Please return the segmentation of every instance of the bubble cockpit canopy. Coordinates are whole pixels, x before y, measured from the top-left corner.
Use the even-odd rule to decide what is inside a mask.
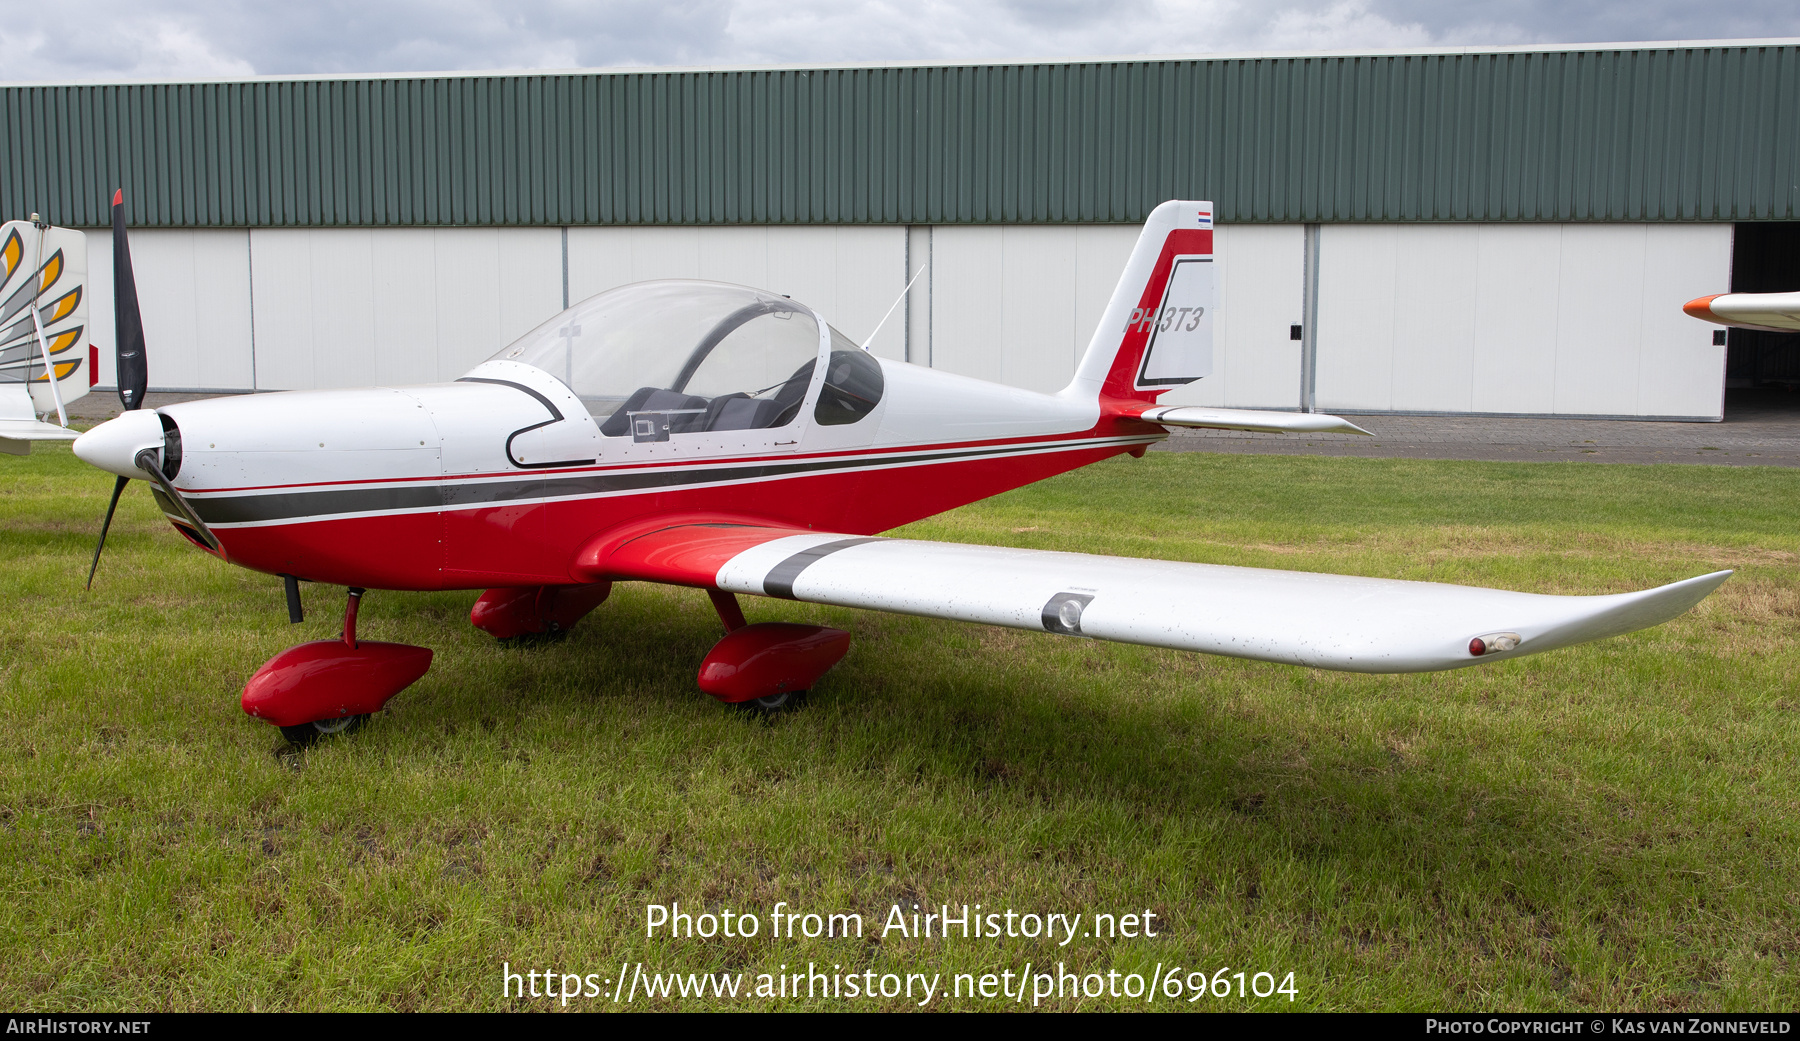
[[[659,280],[618,287],[571,307],[503,349],[493,358],[529,364],[561,379],[580,397],[606,436],[643,435],[639,423],[655,424],[660,434],[771,428],[790,425],[800,412],[822,352],[820,325],[811,309],[782,296],[741,286],[696,280]],[[854,422],[870,412],[881,396],[880,366],[835,329],[826,326],[830,349],[825,389],[815,410],[815,419],[825,424]]]

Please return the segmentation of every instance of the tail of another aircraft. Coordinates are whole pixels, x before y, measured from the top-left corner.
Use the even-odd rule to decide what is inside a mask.
[[[36,440],[73,440],[79,432],[68,429],[66,405],[87,393],[92,381],[94,350],[85,346],[87,321],[87,241],[83,232],[43,224],[34,213],[31,220],[0,223],[0,452],[23,455]],[[56,422],[38,421],[39,412]]]
[[[1072,396],[1152,401],[1169,389],[1210,375],[1212,363],[1212,314],[1214,302],[1212,203],[1200,201],[1167,201],[1150,214],[1072,382],[1062,393]]]

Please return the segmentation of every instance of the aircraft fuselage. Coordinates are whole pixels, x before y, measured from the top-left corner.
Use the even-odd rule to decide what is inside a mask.
[[[1164,430],[1072,397],[1029,392],[881,359],[885,390],[874,411],[852,425],[826,426],[812,421],[810,407],[784,427],[680,434],[656,442],[606,435],[567,385],[528,365],[490,360],[456,382],[405,387],[278,393],[187,402],[158,410],[180,431],[180,460],[173,481],[217,538],[222,559],[247,568],[327,583],[370,588],[423,590],[566,584],[585,580],[572,571],[584,546],[615,533],[702,517],[860,534],[883,531],[1159,441]]]

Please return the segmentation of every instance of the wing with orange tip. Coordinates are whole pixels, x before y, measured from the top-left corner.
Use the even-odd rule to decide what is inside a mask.
[[[1800,292],[1784,293],[1728,293],[1699,298],[1688,302],[1683,307],[1684,312],[1693,317],[1716,324],[1762,331],[1791,332],[1800,331]]]

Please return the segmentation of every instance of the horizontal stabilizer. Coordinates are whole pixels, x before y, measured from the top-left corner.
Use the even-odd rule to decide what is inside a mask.
[[[1726,570],[1646,591],[1598,596],[1556,596],[1443,584],[1010,548],[793,531],[789,529],[717,523],[674,526],[642,535],[589,557],[579,568],[584,579],[641,579],[720,588],[727,591],[1126,642],[1343,671],[1390,673],[1446,670],[1549,650],[1660,624],[1685,612],[1731,575]]]
[[[30,419],[0,419],[0,453],[23,455],[28,453],[30,441],[63,440],[72,441],[80,435],[80,431]]]
[[[1371,436],[1369,432],[1339,417],[1317,413],[1233,409],[1192,406],[1170,406],[1147,409],[1138,418],[1165,426],[1277,433],[1347,433]]]

